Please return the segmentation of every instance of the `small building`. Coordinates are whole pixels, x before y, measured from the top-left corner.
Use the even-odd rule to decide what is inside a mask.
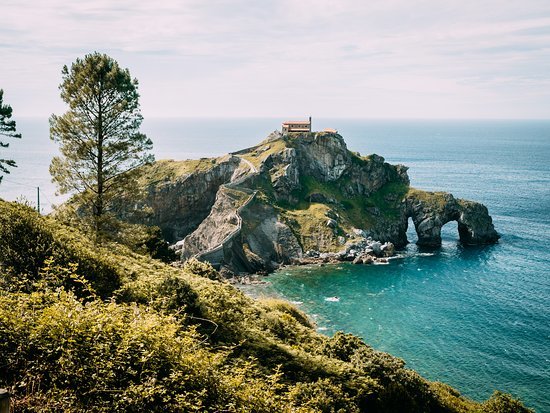
[[[286,121],[282,123],[282,133],[285,134],[291,132],[311,132],[311,117],[309,117],[309,120],[305,121]]]
[[[322,131],[328,133],[337,134],[338,132],[339,131],[333,128],[326,128]]]

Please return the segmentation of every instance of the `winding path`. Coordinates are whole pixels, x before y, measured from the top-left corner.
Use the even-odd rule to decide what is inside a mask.
[[[237,218],[237,228],[231,232],[219,243],[215,246],[203,251],[196,253],[191,257],[200,260],[205,260],[205,257],[209,255],[217,252],[223,248],[225,244],[232,240],[242,230],[242,219],[239,213],[244,208],[254,199],[258,191],[254,190],[247,200],[239,207],[236,209],[235,214]],[[252,174],[257,174],[258,170],[250,161],[240,156],[235,155],[239,157],[240,161],[246,163],[249,168],[249,173],[234,181],[226,184],[221,185],[220,190],[224,187],[233,188],[241,183]],[[185,237],[183,241],[182,251],[185,251]]]
[[[237,156],[248,165],[252,173],[258,173],[258,169],[248,160],[238,155],[235,156]]]

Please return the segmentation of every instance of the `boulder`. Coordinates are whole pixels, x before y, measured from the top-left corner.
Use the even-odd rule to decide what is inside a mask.
[[[376,256],[379,256],[382,252],[382,248],[381,250],[382,245],[380,242],[376,241],[375,241],[370,244],[370,247]]]
[[[381,251],[383,256],[385,257],[389,257],[394,255],[395,253],[395,248],[392,242],[385,242],[381,247]]]
[[[326,223],[326,226],[330,228],[334,228],[333,229],[337,227],[337,223],[336,220],[332,219],[328,219]]]

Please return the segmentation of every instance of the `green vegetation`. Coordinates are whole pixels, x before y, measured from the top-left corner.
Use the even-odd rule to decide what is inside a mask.
[[[407,194],[408,198],[417,200],[424,203],[436,208],[437,213],[441,213],[447,204],[448,203],[446,198],[450,195],[445,192],[432,192],[420,190],[414,188],[410,188]]]
[[[158,412],[362,412],[529,412],[515,400],[499,393],[482,405],[466,399],[448,386],[429,382],[405,367],[403,361],[373,349],[353,335],[340,333],[331,338],[317,334],[306,316],[288,303],[277,300],[254,301],[229,284],[215,280],[215,271],[207,264],[192,262],[181,270],[136,253],[119,243],[97,247],[78,231],[68,228],[51,218],[41,217],[28,207],[0,201],[0,372],[0,387],[6,387],[13,393],[15,410],[21,412],[105,412],[109,411]]]
[[[400,182],[389,182],[383,186],[366,199],[366,203],[367,207],[376,207],[385,218],[396,218],[399,213],[399,207],[401,202],[405,197],[409,190],[408,185]]]
[[[352,228],[370,229],[382,220],[392,220],[398,217],[400,210],[400,205],[408,190],[408,186],[400,182],[389,182],[368,197],[358,195],[350,197],[345,194],[344,190],[351,180],[345,175],[336,181],[328,182],[322,182],[312,177],[306,176],[301,176],[300,181],[302,189],[292,194],[298,201],[294,204],[275,200],[272,195],[272,202],[279,207],[279,211],[282,216],[301,242],[304,249],[319,249],[318,241],[322,241],[325,248],[335,251],[342,247],[335,242],[335,237],[344,233],[352,233]],[[338,215],[338,228],[334,231],[326,226],[330,213]],[[313,194],[320,194],[327,199],[329,203],[309,202]]]
[[[358,195],[350,197],[343,193],[343,189],[349,181],[349,178],[343,177],[334,182],[320,182],[310,177],[303,177],[301,182],[304,189],[305,199],[309,198],[314,193],[320,193],[333,199],[343,207],[338,210],[348,219],[350,224],[358,228],[369,229],[379,217],[373,214],[371,208],[377,208],[379,213],[389,218],[395,217],[398,212],[399,204],[407,192],[408,186],[399,182],[390,182],[383,186],[368,197]]]
[[[327,205],[319,203],[313,203],[302,209],[288,209],[280,211],[280,215],[293,231],[302,246],[304,250],[319,250],[324,249],[329,250],[335,250],[339,247],[333,243],[334,233],[333,229],[327,226],[328,214],[331,209]]]
[[[253,148],[248,152],[240,153],[239,156],[249,161],[257,168],[259,168],[262,162],[270,155],[274,154],[279,153],[287,147],[285,139],[279,139],[268,142],[265,141],[261,143]]]
[[[194,172],[200,172],[209,170],[216,165],[217,160],[213,158],[203,158],[196,160],[185,160],[181,161],[167,160],[159,160],[150,165],[145,166],[141,168],[139,179],[142,185],[148,184],[148,185],[160,182],[173,182],[179,178],[190,174]]]
[[[13,120],[11,120],[12,113],[12,109],[10,105],[3,104],[3,91],[4,90],[0,89],[0,135],[11,138],[21,138],[20,134],[16,133],[16,122]],[[8,168],[17,166],[14,160],[0,158],[0,184],[3,177],[1,174],[9,174],[10,172]],[[0,140],[0,148],[8,148],[10,143],[5,143]]]
[[[2,275],[0,282],[4,289],[28,292],[36,291],[36,283],[41,281],[44,269],[54,264],[60,268],[75,270],[78,275],[85,278],[100,296],[106,298],[112,295],[115,290],[121,286],[121,275],[115,258],[108,250],[94,247],[93,243],[70,228],[62,225],[50,218],[44,218],[34,213],[26,206],[0,201],[0,260]],[[66,282],[72,282],[67,278]]]

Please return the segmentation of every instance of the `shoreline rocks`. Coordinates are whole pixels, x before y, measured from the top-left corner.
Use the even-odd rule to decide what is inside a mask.
[[[368,237],[367,239],[356,242],[346,244],[345,248],[338,252],[321,252],[314,250],[310,250],[305,252],[302,258],[295,259],[291,264],[298,265],[326,264],[331,263],[350,262],[357,265],[362,264],[387,263],[388,257],[395,256],[395,246],[390,242],[381,243]]]

